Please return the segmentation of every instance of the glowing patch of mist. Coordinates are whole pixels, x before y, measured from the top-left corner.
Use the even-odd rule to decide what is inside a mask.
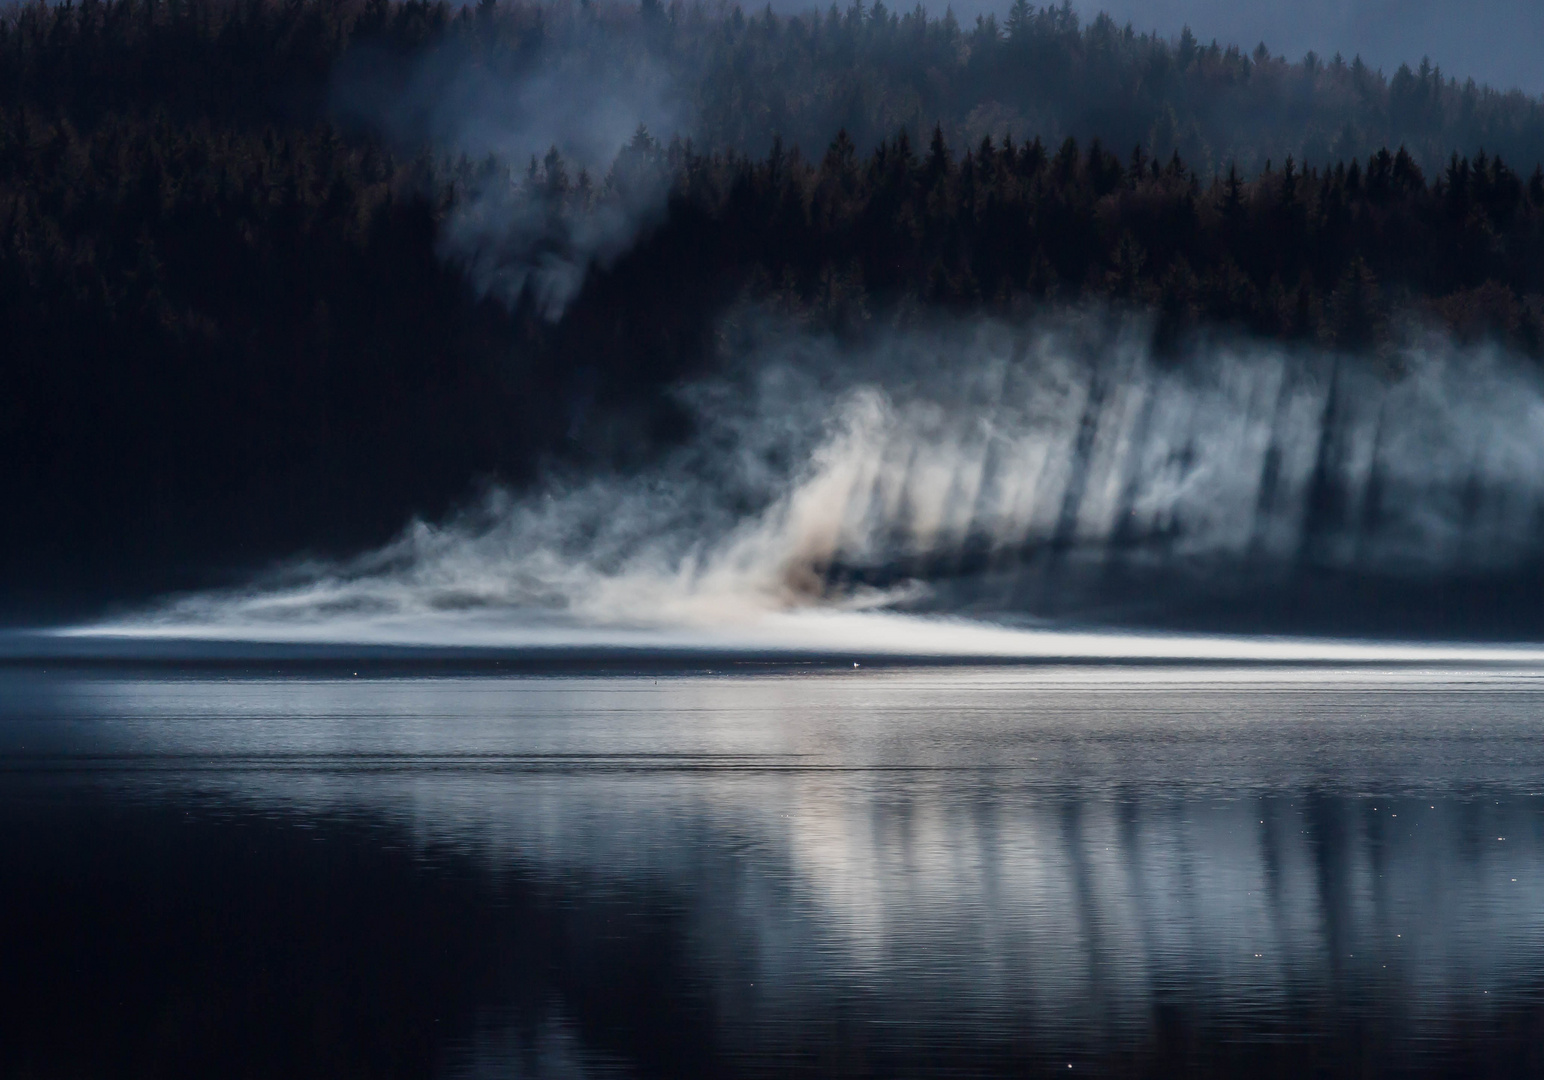
[[[643,129],[668,143],[673,136],[689,137],[693,128],[687,96],[639,37],[594,16],[549,6],[542,14],[541,31],[525,38],[520,49],[492,56],[453,36],[418,51],[406,66],[367,47],[350,51],[334,80],[334,107],[345,117],[377,129],[399,147],[432,147],[446,163],[432,190],[446,186],[455,193],[437,239],[440,256],[460,266],[479,293],[513,304],[526,294],[546,317],[556,321],[579,293],[592,266],[609,266],[664,212],[671,184],[662,148],[655,140],[635,137]]]
[[[1449,664],[1489,663],[1544,664],[1544,647],[1494,646],[1028,629],[954,617],[930,617],[878,611],[809,610],[765,612],[733,623],[647,627],[585,625],[553,618],[524,621],[478,613],[336,618],[292,624],[205,621],[200,623],[171,621],[107,623],[59,631],[61,636],[146,641],[223,641],[309,645],[411,646],[491,649],[618,649],[651,652],[700,652],[817,657],[901,657],[1143,662],[1340,663]]]
[[[947,615],[940,575],[1009,594],[1030,568],[1037,589],[1071,593],[1107,569],[1138,569],[1152,580],[1185,572],[1204,591],[1210,569],[1267,581],[1306,565],[1418,577],[1516,566],[1539,557],[1544,507],[1544,399],[1538,374],[1490,351],[1459,352],[1440,343],[1404,356],[1398,378],[1342,357],[1289,355],[1263,346],[1218,347],[1181,364],[1151,359],[1142,326],[1087,317],[1024,330],[986,322],[895,335],[855,354],[807,335],[763,334],[724,378],[682,391],[698,420],[696,437],[646,470],[493,498],[476,512],[443,526],[417,523],[386,548],[341,563],[297,565],[247,590],[181,598],[137,617],[67,633],[140,639],[517,648],[607,648],[951,657],[1278,661],[1537,661],[1541,650],[1074,632],[895,610],[926,598]]]

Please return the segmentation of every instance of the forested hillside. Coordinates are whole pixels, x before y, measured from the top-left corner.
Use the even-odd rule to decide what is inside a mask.
[[[1424,326],[1539,354],[1544,323],[1544,105],[1407,71],[1387,79],[1354,63],[1279,58],[1138,36],[1102,21],[1081,28],[1067,10],[1015,8],[1003,27],[856,8],[801,19],[697,7],[448,7],[440,3],[87,2],[17,9],[0,21],[0,490],[10,521],[0,541],[0,588],[12,613],[37,600],[189,585],[299,550],[342,550],[383,539],[413,514],[440,515],[484,481],[523,481],[544,461],[628,460],[680,432],[668,388],[714,363],[725,313],[757,309],[848,337],[941,312],[1022,317],[1050,303],[1152,309],[1160,347],[1177,351],[1203,333],[1247,333],[1340,350],[1381,350]],[[681,130],[638,131],[613,163],[473,157],[391,102],[444,89],[471,66],[507,79],[600,41],[645,54],[654,77],[679,90]],[[560,302],[544,291],[550,266],[570,270]],[[595,221],[628,223],[598,247]]]
[[[1163,160],[1176,150],[1204,177],[1235,164],[1247,175],[1288,156],[1317,165],[1404,146],[1428,173],[1446,164],[1449,154],[1487,151],[1527,168],[1544,159],[1544,104],[1523,94],[1448,78],[1417,56],[1394,72],[1373,71],[1354,57],[1281,57],[1265,44],[1164,40],[1100,18],[1083,25],[1068,6],[1042,8],[1017,0],[1000,23],[990,16],[963,27],[948,11],[891,11],[882,2],[790,16],[675,0],[670,4],[483,2],[462,7],[417,0],[85,0],[61,4],[29,3],[11,11],[0,30],[0,106],[11,111],[23,102],[89,126],[108,113],[160,109],[179,120],[307,125],[329,115],[329,104],[358,104],[361,85],[377,98],[441,89],[468,70],[492,78],[518,78],[554,57],[596,49],[648,64],[667,82],[683,131],[701,144],[761,156],[775,136],[816,154],[843,128],[863,152],[906,126],[919,139],[939,123],[953,142],[975,144],[984,134],[1057,144],[1068,135],[1125,149],[1138,144]]]

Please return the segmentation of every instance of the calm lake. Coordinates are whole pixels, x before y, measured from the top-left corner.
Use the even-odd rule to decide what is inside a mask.
[[[1168,1075],[1519,1075],[1544,1073],[1544,671],[1516,666],[1473,669],[1086,665],[863,669],[773,667],[583,675],[214,669],[174,676],[155,668],[12,666],[0,672],[1,1076],[588,1077]]]

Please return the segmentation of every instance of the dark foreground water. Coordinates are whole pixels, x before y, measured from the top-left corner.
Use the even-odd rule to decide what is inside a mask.
[[[244,676],[15,668],[0,673],[0,1075],[8,1077],[1054,1075],[1544,1075],[1544,680],[1529,672],[1094,667],[682,674],[596,677]]]

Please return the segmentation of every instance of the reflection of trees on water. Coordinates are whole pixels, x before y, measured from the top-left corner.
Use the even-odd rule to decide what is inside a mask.
[[[202,705],[186,687],[169,689],[140,728],[163,754],[179,740],[233,755],[226,764],[161,777],[175,797],[190,784],[213,801],[282,822],[368,821],[385,836],[407,836],[424,865],[474,867],[478,898],[546,926],[514,954],[501,991],[447,1061],[450,1070],[561,1075],[607,1062],[659,1063],[669,1048],[627,1016],[647,997],[650,1025],[689,1027],[698,1047],[694,1068],[867,1068],[934,1055],[996,1066],[1045,1064],[1051,1054],[1095,1054],[1136,1064],[1247,1052],[1276,1040],[1416,1062],[1427,1052],[1464,1054],[1476,1035],[1537,1016],[1544,923],[1535,899],[1544,880],[1544,826],[1525,776],[1537,774],[1530,694],[1112,691],[1018,688],[964,694],[944,677],[887,676],[863,682],[755,680],[553,684],[529,701],[479,680],[441,697],[404,683],[329,699],[326,687],[286,705],[233,699],[228,684]],[[286,716],[307,716],[308,751],[275,764]],[[269,735],[247,719],[224,730],[205,706],[219,697],[226,712],[269,716]]]
[[[510,878],[557,889],[567,906],[637,889],[681,915],[682,962],[718,1001],[719,1019],[747,1039],[763,1024],[821,1027],[834,1002],[941,1031],[982,1026],[1058,1038],[1142,1040],[1160,1011],[1177,1006],[1217,1023],[1272,1028],[1308,1015],[1394,1022],[1407,1032],[1460,1015],[1483,1015],[1536,984],[1543,923],[1533,899],[1544,872],[1535,798],[1511,794],[1430,801],[1298,791],[1227,801],[1126,793],[1116,800],[1065,793],[1047,797],[954,774],[931,778],[760,772],[691,776],[647,770],[530,777],[447,775],[334,781],[323,802],[372,808],[410,823],[425,847],[465,849]],[[285,779],[269,793],[310,802]],[[590,965],[608,967],[603,938]]]
[[[900,1054],[960,1042],[1001,1055],[1018,1042],[1040,1052],[1103,1049],[1143,1055],[1174,1025],[1235,1039],[1270,1037],[1375,1042],[1386,1052],[1417,1036],[1439,1049],[1470,1025],[1534,1007],[1541,928],[1533,891],[1544,874],[1533,799],[1517,796],[1423,802],[1305,792],[1227,802],[1127,798],[1117,801],[959,796],[937,784],[901,796],[888,787],[803,776],[731,780],[717,794],[739,797],[683,807],[651,779],[587,779],[556,799],[510,793],[480,801],[492,818],[544,822],[540,837],[507,831],[481,855],[573,889],[573,899],[638,886],[684,916],[680,942],[688,970],[715,1004],[715,1025],[735,1052],[815,1060],[826,1042],[852,1037],[844,1018],[896,1025],[886,1049]],[[626,805],[631,822],[596,827]],[[420,803],[415,820],[430,823],[436,810]]]

